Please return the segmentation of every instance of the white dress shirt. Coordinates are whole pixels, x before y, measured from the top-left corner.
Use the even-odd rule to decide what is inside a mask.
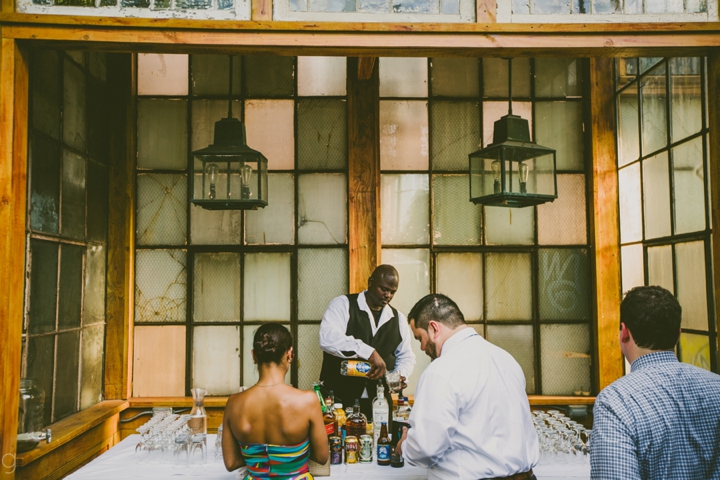
[[[409,419],[410,427],[406,441],[402,445],[403,455],[410,465],[428,468],[428,479],[480,479],[508,476],[527,471],[539,462],[539,446],[525,389],[525,379],[521,367],[510,354],[479,336],[474,329],[468,327],[457,332],[443,343],[440,356],[425,369],[416,388],[414,406]]]
[[[321,349],[330,354],[342,358],[359,358],[368,359],[375,349],[371,346],[352,336],[346,336],[347,325],[350,317],[349,308],[349,299],[343,295],[332,300],[322,318],[319,337]],[[415,355],[412,350],[411,343],[412,334],[405,316],[398,311],[398,322],[402,340],[395,352],[396,359],[395,370],[408,379],[413,371],[415,364]],[[388,304],[383,309],[379,321],[376,327],[372,311],[366,302],[365,291],[356,296],[359,308],[367,313],[374,337],[378,330],[393,317],[392,310]],[[356,355],[346,355],[341,352],[355,351]]]

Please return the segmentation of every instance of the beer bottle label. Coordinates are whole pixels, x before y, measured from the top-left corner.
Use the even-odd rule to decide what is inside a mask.
[[[377,457],[378,461],[387,460],[391,459],[390,458],[390,446],[388,445],[378,445],[377,448]]]

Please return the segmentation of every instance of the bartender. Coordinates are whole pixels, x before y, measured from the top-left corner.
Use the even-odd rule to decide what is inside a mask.
[[[372,414],[371,406],[377,392],[376,382],[391,370],[399,373],[403,380],[411,375],[415,364],[415,356],[411,347],[412,334],[405,316],[389,304],[399,287],[399,274],[392,265],[380,265],[373,272],[368,281],[368,289],[360,293],[340,296],[332,300],[323,316],[319,333],[320,346],[323,351],[323,362],[320,379],[326,389],[333,390],[335,395],[346,407],[354,404],[355,399],[361,399],[361,410],[369,419]],[[359,359],[368,361],[372,367],[366,377],[341,376],[341,362],[350,359]]]

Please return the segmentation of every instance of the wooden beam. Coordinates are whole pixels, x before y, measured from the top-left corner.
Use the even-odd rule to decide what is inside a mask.
[[[380,212],[379,189],[380,172],[379,141],[379,68],[373,69],[370,80],[358,80],[360,61],[356,58],[347,58],[348,125],[348,166],[349,257],[349,292],[359,292],[367,287],[367,282],[373,270],[380,262],[381,255],[380,244]]]
[[[0,265],[0,284],[2,288],[0,299],[0,419],[0,477],[13,479],[18,424],[19,384],[21,369],[21,342],[23,317],[25,275],[25,246],[27,171],[28,83],[28,71],[27,58],[14,40],[2,39],[0,50]]]
[[[480,24],[493,24],[497,22],[497,5],[496,0],[476,0],[476,22]]]
[[[709,161],[710,189],[711,193],[710,204],[712,222],[714,233],[712,237],[712,251],[714,278],[715,316],[715,328],[716,334],[720,326],[718,320],[720,316],[720,237],[717,233],[717,229],[720,224],[720,110],[720,63],[720,50],[716,49],[708,56],[707,63],[708,68],[707,77],[708,82],[707,89],[709,100],[708,121],[709,125]],[[717,345],[717,351],[720,352],[720,334],[716,337]]]
[[[594,255],[594,270],[596,329],[597,363],[595,373],[599,391],[623,375],[623,357],[620,350],[618,335],[621,294],[618,201],[618,182],[615,131],[615,110],[613,84],[613,58],[590,58],[590,131],[592,159],[592,177],[593,205],[590,225],[592,250]]]
[[[370,80],[372,76],[373,71],[376,60],[377,57],[359,57],[358,63],[357,76],[358,80]]]
[[[273,5],[272,0],[251,0],[251,20],[256,21],[272,21],[273,17]]]
[[[14,13],[15,11],[15,1],[13,0],[1,0],[0,3],[0,12],[5,13]]]

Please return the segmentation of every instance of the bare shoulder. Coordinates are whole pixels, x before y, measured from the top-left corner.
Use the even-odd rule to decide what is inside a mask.
[[[244,394],[247,392],[239,392],[241,393],[236,393],[230,396],[226,404],[226,410],[234,410],[240,408],[245,401],[247,395]]]
[[[293,399],[299,410],[311,412],[308,409],[315,407],[318,403],[318,399],[315,393],[311,391],[301,390],[297,389],[293,389]]]

